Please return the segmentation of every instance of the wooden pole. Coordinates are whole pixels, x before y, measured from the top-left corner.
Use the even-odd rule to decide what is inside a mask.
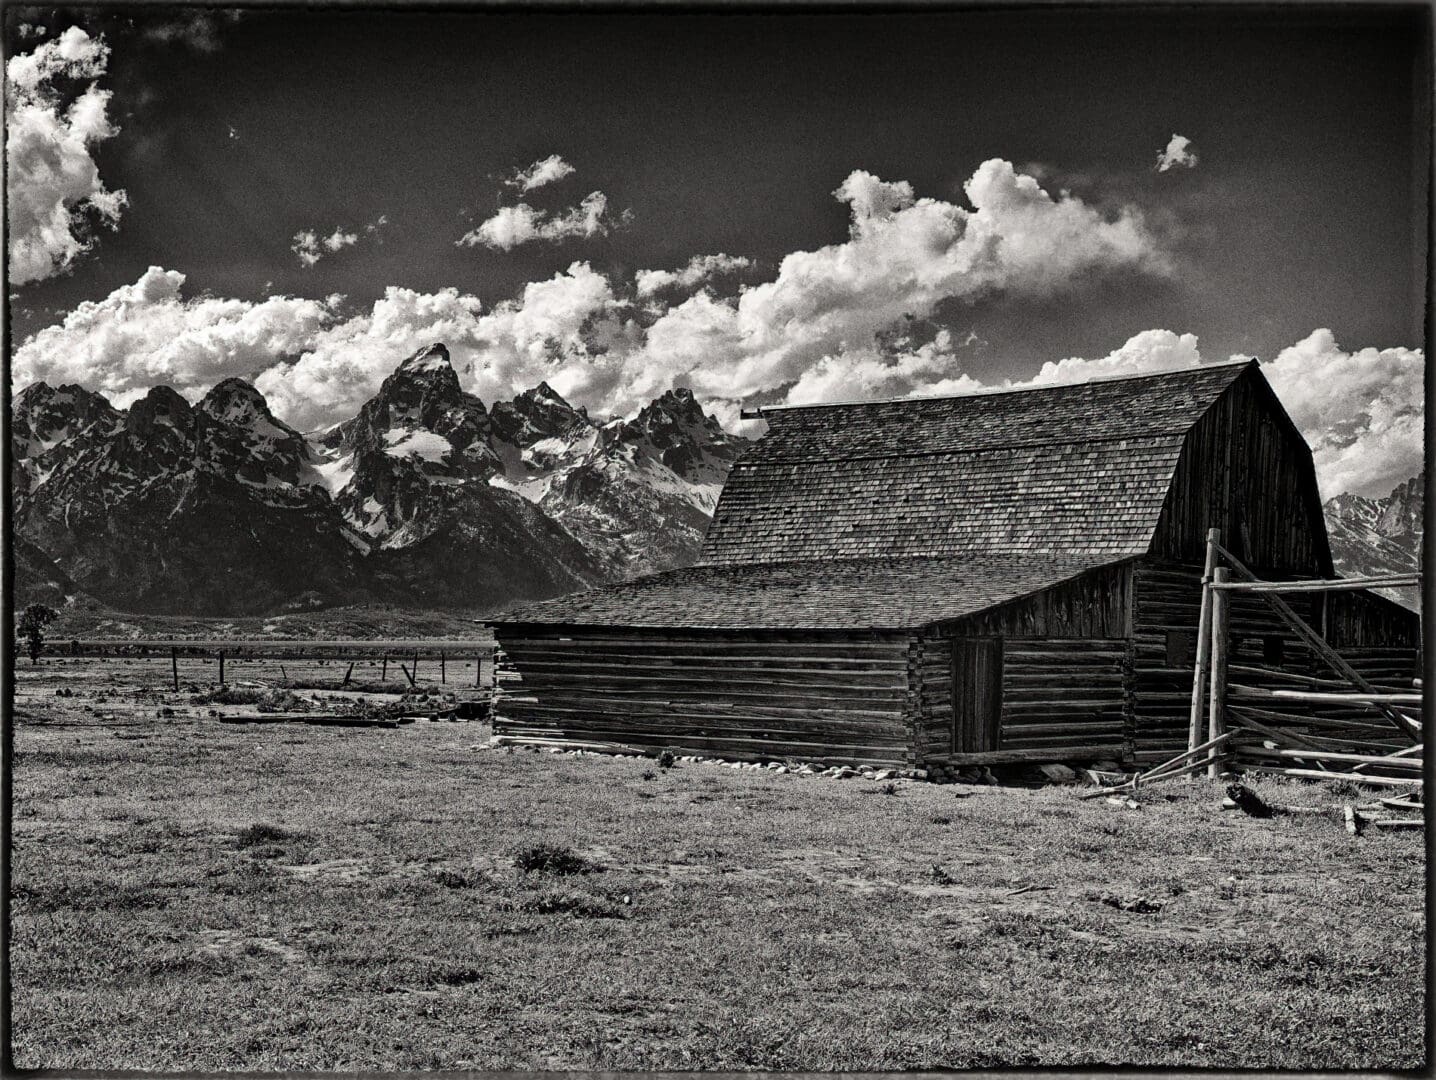
[[[1263,593],[1261,598],[1278,613],[1299,638],[1334,670],[1355,685],[1357,689],[1369,693],[1374,692],[1371,684],[1357,672],[1277,594]],[[1412,743],[1422,742],[1421,730],[1396,710],[1382,704],[1375,704],[1376,709],[1408,736]],[[1219,553],[1243,580],[1255,582],[1260,579],[1219,544]]]
[[[475,685],[476,688],[481,688],[482,657],[476,653],[475,662],[475,672],[476,670]]]
[[[441,673],[441,684],[446,683],[446,656],[444,651],[441,651],[440,657]]]
[[[225,684],[225,652],[222,650],[218,650],[218,682],[221,686]]]
[[[354,666],[354,662],[351,661],[346,672],[343,682],[343,685],[348,685],[351,679]]]
[[[1226,593],[1215,589],[1210,589],[1211,600],[1210,689],[1208,723],[1208,739],[1215,739],[1225,733],[1224,702],[1226,692],[1228,636],[1229,601]],[[1219,773],[1218,749],[1214,747],[1208,752],[1208,778],[1216,778]],[[1226,567],[1216,567],[1213,572],[1213,585],[1224,583],[1228,579],[1229,571]]]
[[[1221,532],[1216,527],[1207,531],[1207,548],[1202,580],[1202,593],[1190,713],[1188,751],[1195,749],[1201,741],[1203,690],[1208,678],[1208,669],[1210,658],[1210,632],[1212,593],[1210,584],[1215,567],[1216,547],[1220,540]]]
[[[419,668],[419,654],[416,650],[413,660],[413,674],[410,678],[411,685],[416,685],[417,679],[417,675]]]
[[[381,672],[381,681],[387,681],[387,667],[388,657],[386,652],[383,656]]]
[[[178,693],[179,687],[177,660],[177,648],[172,647],[171,651],[173,686],[174,690]]]

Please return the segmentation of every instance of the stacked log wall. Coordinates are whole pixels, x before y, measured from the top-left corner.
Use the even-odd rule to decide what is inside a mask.
[[[788,634],[561,630],[511,625],[498,628],[499,643],[512,674],[499,701],[493,730],[507,741],[579,746],[592,745],[712,755],[734,760],[796,760],[838,764],[909,765],[915,698],[910,698],[910,666],[917,661],[912,634]]]

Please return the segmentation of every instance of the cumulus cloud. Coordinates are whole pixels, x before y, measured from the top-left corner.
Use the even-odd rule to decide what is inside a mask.
[[[132,285],[121,286],[101,301],[83,303],[58,324],[44,329],[26,340],[13,354],[12,383],[17,389],[40,379],[52,384],[76,383],[102,391],[121,405],[141,395],[151,386],[164,382],[194,399],[227,376],[248,376],[273,364],[276,357],[301,350],[330,316],[330,302],[275,296],[258,303],[208,297],[185,299],[180,294],[186,275],[152,266]]]
[[[92,38],[80,27],[73,27],[29,53],[11,57],[6,66],[6,146],[10,281],[17,286],[65,272],[93,243],[85,237],[89,223],[115,226],[128,199],[124,192],[106,190],[90,152],[92,146],[118,133],[108,116],[110,93],[92,82],[67,105],[51,83],[58,78],[94,81],[105,73],[110,51],[101,38]]]
[[[293,235],[291,249],[306,268],[312,267],[328,254],[333,254],[359,243],[361,237],[359,232],[345,230],[337,225],[332,233],[322,237],[313,229],[302,230]],[[374,236],[388,223],[387,215],[381,215],[376,221],[366,224],[362,229],[364,236]]]
[[[505,185],[519,190],[524,193],[555,182],[575,173],[576,169],[557,154],[553,154],[548,157],[534,162],[526,169],[517,169],[512,177],[504,181]]]
[[[578,206],[569,208],[566,212],[551,214],[523,203],[501,208],[491,217],[456,241],[456,246],[471,247],[482,245],[495,250],[506,251],[533,241],[557,241],[575,237],[590,238],[608,234],[612,229],[628,220],[630,212],[626,211],[615,220],[607,214],[607,196],[600,191],[594,191],[584,198]]]
[[[246,363],[280,415],[301,429],[347,418],[404,356],[434,340],[445,341],[467,387],[489,402],[546,380],[566,397],[600,415],[628,413],[675,385],[689,386],[725,419],[733,420],[741,403],[826,400],[960,391],[976,387],[957,356],[974,341],[934,322],[936,309],[998,293],[1047,297],[1090,275],[1116,270],[1165,273],[1165,256],[1135,210],[1104,212],[1068,195],[1052,196],[1005,161],[982,165],[966,183],[970,207],[919,197],[910,185],[854,171],[834,193],[851,211],[846,239],[786,256],[771,279],[723,296],[710,287],[668,301],[656,293],[669,282],[692,285],[747,263],[736,256],[702,256],[675,271],[652,271],[632,288],[620,287],[583,261],[490,307],[454,288],[427,294],[393,286],[364,313],[343,312],[336,301],[183,301],[173,294],[157,305],[127,306],[114,298],[23,346],[23,372],[35,379],[66,363],[65,339],[75,338],[74,357],[94,356],[99,342],[124,342],[103,362],[120,368],[108,388],[129,385],[153,364],[152,379],[191,386]],[[253,309],[249,321],[300,302],[310,306],[269,356],[217,361],[197,327],[171,325],[193,317]],[[295,240],[298,251],[325,257],[325,237],[312,229]],[[337,247],[347,246],[352,230],[338,230]]]
[[[1189,333],[1179,335],[1169,330],[1154,329],[1141,332],[1104,357],[1093,359],[1074,357],[1045,363],[1033,381],[1034,385],[1083,382],[1093,378],[1140,374],[1194,367],[1201,363],[1197,336]]]
[[[1051,296],[1087,276],[1120,269],[1166,274],[1168,261],[1137,211],[1127,208],[1107,216],[1070,194],[1052,198],[1033,178],[1017,173],[1009,162],[994,158],[982,164],[964,186],[973,210],[937,199],[919,198],[907,182],[889,182],[863,171],[854,171],[833,194],[850,207],[849,236],[844,242],[785,256],[774,279],[745,289],[735,300],[718,300],[704,291],[669,309],[648,328],[644,360],[633,385],[646,388],[661,382],[665,370],[710,398],[738,400],[791,387],[822,360],[830,373],[844,369],[837,356],[871,357],[879,335],[908,317],[925,319],[947,301],[971,302],[996,292],[1032,296]],[[828,392],[852,398],[862,391],[828,378]]]
[[[1194,168],[1198,163],[1198,158],[1194,150],[1189,150],[1192,144],[1190,139],[1174,133],[1164,150],[1159,153],[1156,168],[1157,172],[1166,172],[1175,167]]]
[[[664,290],[675,289],[689,290],[714,278],[751,267],[753,261],[746,257],[720,254],[693,256],[685,266],[677,270],[638,270],[635,275],[635,283],[638,296],[649,297]]]
[[[1424,355],[1422,350],[1398,347],[1383,349],[1369,347],[1349,352],[1339,345],[1330,329],[1321,328],[1281,352],[1262,369],[1312,448],[1324,498],[1349,491],[1368,496],[1382,496],[1424,467]]]

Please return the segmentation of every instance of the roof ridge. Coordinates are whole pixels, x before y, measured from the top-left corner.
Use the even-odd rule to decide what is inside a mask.
[[[944,394],[921,397],[899,397],[872,399],[855,399],[831,402],[767,405],[756,406],[757,413],[845,407],[864,405],[879,405],[967,399],[1063,389],[1093,384],[1143,380],[1242,367],[1261,362],[1257,357],[1247,359],[1214,363],[1200,363],[1191,367],[1126,375],[1098,376],[1076,382],[996,387],[963,393]]]
[[[945,455],[970,455],[1005,450],[1037,448],[1060,448],[1078,445],[1084,446],[1104,443],[1167,439],[1186,434],[1192,424],[1188,423],[1178,426],[1164,427],[1139,434],[1124,434],[1105,436],[1090,436],[1007,443],[995,443],[965,448],[944,447],[855,455],[845,455],[836,460],[831,454],[803,457],[771,456],[749,464],[758,465],[783,464],[781,465],[827,463],[837,460],[844,462],[879,461],[929,457]],[[734,467],[744,463],[740,460]]]

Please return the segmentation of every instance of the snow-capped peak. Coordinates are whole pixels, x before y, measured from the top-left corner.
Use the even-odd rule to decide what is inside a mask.
[[[450,355],[444,344],[436,342],[425,347],[404,360],[397,370],[403,372],[415,372],[445,370],[452,370]]]

